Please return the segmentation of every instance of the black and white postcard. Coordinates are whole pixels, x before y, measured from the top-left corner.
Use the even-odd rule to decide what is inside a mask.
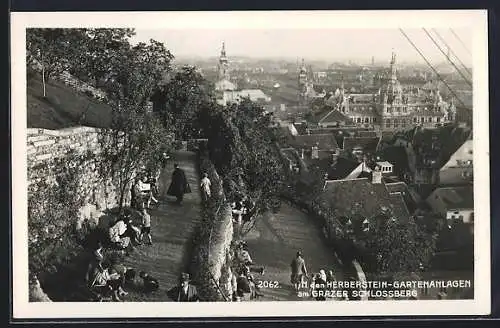
[[[479,10],[449,11],[98,12],[11,13],[13,201],[12,212],[13,308],[15,318],[273,317],[284,316],[470,315],[490,313],[489,107],[488,102],[487,12]]]

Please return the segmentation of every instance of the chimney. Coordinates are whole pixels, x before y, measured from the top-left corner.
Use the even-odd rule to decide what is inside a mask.
[[[382,182],[382,172],[380,172],[380,170],[378,165],[372,173],[372,183],[375,184],[381,184]]]

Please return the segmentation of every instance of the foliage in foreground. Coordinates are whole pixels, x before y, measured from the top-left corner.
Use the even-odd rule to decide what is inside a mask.
[[[437,226],[427,226],[417,218],[411,216],[406,220],[397,220],[390,210],[377,213],[369,217],[364,217],[354,214],[349,217],[338,217],[334,208],[319,207],[322,216],[325,220],[325,226],[331,240],[346,260],[358,259],[367,275],[374,279],[401,279],[408,278],[411,273],[420,271],[427,268],[436,250],[436,243],[441,228]]]
[[[80,209],[86,196],[78,187],[85,172],[84,168],[93,159],[90,153],[80,154],[70,153],[65,159],[59,159],[31,168],[30,173],[35,170],[35,174],[44,177],[33,181],[28,187],[28,240],[29,270],[32,275],[42,275],[56,271],[59,266],[65,264],[79,252],[83,249],[79,239],[75,232],[75,227]],[[53,181],[47,178],[51,176],[55,177]]]
[[[208,146],[210,157],[218,171],[224,177],[225,191],[229,200],[234,200],[237,195],[247,196],[256,203],[257,215],[274,208],[279,199],[280,192],[286,177],[278,145],[282,137],[280,130],[273,121],[272,114],[265,112],[262,107],[248,100],[245,100],[239,104],[228,108],[219,108],[210,112],[200,112],[200,120],[206,122],[202,130],[208,139]]]

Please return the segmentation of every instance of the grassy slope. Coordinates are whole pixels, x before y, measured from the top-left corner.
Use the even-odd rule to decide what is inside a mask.
[[[60,82],[52,81],[46,85],[46,98],[43,98],[43,86],[41,77],[37,75],[31,78],[27,82],[27,128],[34,128],[59,129],[75,126],[81,126],[102,127],[109,126],[111,119],[111,107],[87,96],[71,88]]]

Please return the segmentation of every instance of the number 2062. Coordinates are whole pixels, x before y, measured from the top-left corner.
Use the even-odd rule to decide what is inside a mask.
[[[279,282],[277,281],[272,281],[260,280],[262,281],[258,281],[257,286],[258,284],[258,288],[279,288]]]

